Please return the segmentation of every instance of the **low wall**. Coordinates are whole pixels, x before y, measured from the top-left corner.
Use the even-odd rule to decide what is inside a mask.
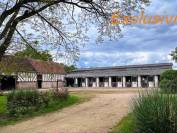
[[[149,87],[151,88],[155,87],[155,83],[153,82],[149,82]]]
[[[132,87],[138,87],[138,83],[136,82],[132,82]]]
[[[20,89],[21,88],[34,88],[34,89],[38,88],[37,83],[38,82],[33,81],[35,82],[17,82],[16,84],[16,88]],[[49,82],[51,81],[47,82],[43,81],[42,84],[42,88],[57,88],[57,82]],[[64,87],[64,83],[61,81],[58,82],[58,87],[61,88],[59,87]]]
[[[53,81],[55,82],[50,81],[46,82],[43,81],[42,84],[42,88],[57,88],[57,82]],[[59,83],[58,81],[58,87],[63,87],[64,85],[64,83],[60,81]]]
[[[16,88],[37,88],[37,82],[33,81],[35,82],[17,82],[16,84]]]

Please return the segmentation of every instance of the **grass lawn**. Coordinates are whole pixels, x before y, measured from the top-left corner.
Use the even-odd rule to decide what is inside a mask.
[[[134,121],[133,115],[134,114],[130,113],[126,116],[117,124],[111,129],[110,133],[134,133],[136,129],[136,127]]]
[[[50,112],[56,111],[65,107],[71,106],[71,105],[85,101],[84,98],[82,98],[78,96],[74,95],[70,95],[66,100],[58,100],[57,102],[57,100],[50,103],[48,107],[42,108],[38,111],[36,112],[32,112],[26,115],[24,115],[20,117],[9,117],[7,113],[6,106],[7,103],[6,96],[0,96],[0,126],[8,125],[10,124],[14,124],[20,121],[26,120],[35,116],[38,116],[43,115]]]
[[[0,96],[0,117],[2,113],[3,115],[6,111],[6,105],[7,101],[6,96]]]

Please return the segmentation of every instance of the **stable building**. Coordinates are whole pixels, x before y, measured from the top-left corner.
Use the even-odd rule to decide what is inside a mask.
[[[160,76],[164,71],[172,69],[173,64],[171,63],[161,63],[157,64],[153,64],[135,65],[123,66],[109,67],[89,68],[83,69],[79,69],[70,73],[66,75],[66,84],[67,86],[80,87],[116,87],[120,88],[129,87],[135,87],[144,88],[151,87],[149,88],[159,87]]]
[[[23,58],[11,56],[5,56],[0,63],[0,89],[3,90],[19,88],[52,88],[63,87],[64,85],[64,77],[66,73],[65,74],[64,65],[50,61],[46,61],[36,60],[29,58]]]

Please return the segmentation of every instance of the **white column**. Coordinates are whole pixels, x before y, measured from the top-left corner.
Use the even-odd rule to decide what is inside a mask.
[[[155,87],[157,88],[159,83],[157,74],[155,77],[154,75]]]
[[[77,88],[78,86],[78,78],[75,78],[75,79],[74,83]]]
[[[94,81],[92,85],[92,87],[96,87],[96,78],[94,76]]]
[[[138,87],[141,88],[141,76],[138,76]]]
[[[85,86],[88,87],[88,78],[85,78]]]
[[[112,87],[112,79],[113,78],[109,77],[109,87]]]
[[[123,76],[123,87],[126,87],[126,78],[127,77]]]
[[[99,77],[97,77],[96,80],[96,86],[99,87]]]

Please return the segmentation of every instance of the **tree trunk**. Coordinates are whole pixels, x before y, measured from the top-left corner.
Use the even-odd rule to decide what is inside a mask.
[[[2,58],[4,55],[9,45],[10,44],[7,44],[3,43],[2,45],[1,43],[0,50],[0,60],[1,62]]]
[[[12,24],[10,29],[7,35],[0,45],[0,60],[1,62],[2,58],[4,55],[11,42],[13,35],[15,31],[16,27],[18,23],[18,21],[14,21],[13,24]]]

